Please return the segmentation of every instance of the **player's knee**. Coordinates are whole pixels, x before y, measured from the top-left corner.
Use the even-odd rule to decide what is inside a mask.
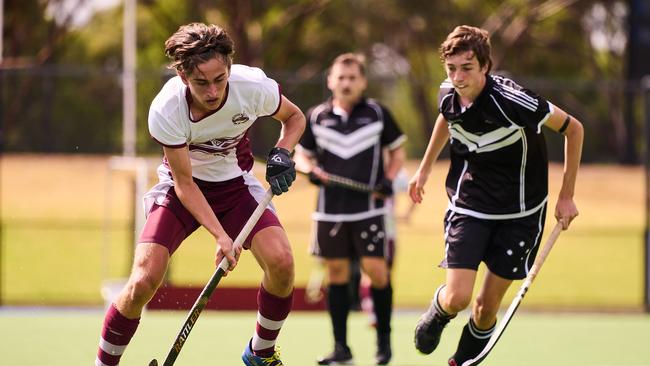
[[[347,283],[350,279],[350,274],[349,263],[345,262],[333,261],[327,261],[327,270],[329,282],[333,284],[342,284]]]
[[[143,274],[136,277],[132,277],[127,284],[125,289],[129,302],[130,302],[136,305],[144,305],[153,297],[160,283],[160,279],[159,279],[147,274]]]
[[[460,292],[456,292],[446,289],[444,299],[439,299],[444,309],[451,313],[457,313],[465,309],[469,306],[471,299],[471,294],[467,294]]]
[[[371,284],[373,288],[385,288],[388,284],[388,275],[387,271],[381,268],[373,268],[368,270],[367,274],[371,280]]]
[[[477,325],[482,325],[485,327],[489,327],[493,323],[497,313],[499,307],[490,306],[485,300],[482,296],[477,296],[475,303],[472,310],[472,315],[474,320]]]
[[[284,284],[285,287],[293,285],[294,275],[295,277],[294,266],[294,261],[292,256],[289,252],[288,255],[280,256],[274,260],[267,266],[268,272],[268,276],[275,282],[280,284]]]
[[[388,280],[387,276],[377,276],[379,277],[371,278],[371,286],[374,288],[381,289],[385,288],[388,284]]]

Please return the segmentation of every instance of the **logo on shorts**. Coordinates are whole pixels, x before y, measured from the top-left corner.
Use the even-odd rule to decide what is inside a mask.
[[[249,121],[249,117],[245,114],[243,113],[239,113],[232,116],[232,123],[235,124],[235,125],[244,123]]]

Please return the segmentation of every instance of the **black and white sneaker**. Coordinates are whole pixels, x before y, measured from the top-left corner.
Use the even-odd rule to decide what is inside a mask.
[[[331,353],[326,356],[318,358],[317,363],[319,365],[353,365],[353,357],[350,348],[347,346],[336,342],[334,349]]]
[[[440,341],[442,332],[449,322],[455,315],[450,317],[442,316],[436,312],[431,309],[421,316],[416,326],[414,339],[416,348],[419,351],[424,354],[431,354],[437,347]]]

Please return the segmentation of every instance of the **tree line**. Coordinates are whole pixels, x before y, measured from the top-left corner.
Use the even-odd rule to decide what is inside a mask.
[[[213,1],[139,0],[137,7],[137,116],[138,132],[137,149],[139,154],[159,153],[160,149],[149,137],[146,126],[148,106],[164,81],[173,74],[167,68],[162,43],[182,24],[195,21],[219,24],[228,29],[236,44],[235,62],[261,67],[282,85],[283,92],[305,110],[328,96],[325,81],[326,68],[337,54],[352,51],[365,53],[369,62],[369,94],[388,105],[409,138],[408,151],[411,157],[421,157],[437,114],[437,87],[445,76],[438,54],[438,46],[456,25],[471,24],[491,31],[495,72],[508,75],[574,114],[586,124],[585,161],[636,163],[643,144],[642,136],[633,130],[641,131],[642,109],[636,106],[637,125],[626,124],[623,111],[629,94],[640,101],[642,95],[639,84],[626,82],[624,75],[626,32],[629,5],[627,1],[563,0],[426,0],[233,0]],[[118,6],[94,13],[89,22],[78,24],[78,11],[91,3],[87,0],[6,0],[3,33],[1,140],[5,152],[116,153],[121,151],[122,98],[121,94],[123,9]],[[256,150],[266,149],[276,136],[274,123],[258,123],[252,132]],[[549,145],[561,144],[562,140],[550,139]]]

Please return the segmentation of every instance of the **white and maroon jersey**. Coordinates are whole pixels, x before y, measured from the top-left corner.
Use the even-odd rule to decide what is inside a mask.
[[[548,163],[545,142],[541,128],[553,111],[553,105],[529,90],[523,88],[510,79],[487,74],[485,87],[470,107],[464,108],[459,104],[459,97],[449,80],[445,80],[440,87],[439,108],[448,123],[450,135],[450,149],[451,165],[446,181],[446,188],[451,211],[485,219],[507,219],[527,216],[536,212],[546,203],[548,192]]]
[[[252,157],[246,133],[258,117],[273,115],[280,109],[281,97],[278,83],[267,77],[261,69],[240,65],[232,65],[223,103],[216,110],[199,120],[193,119],[190,113],[189,103],[191,99],[190,91],[178,76],[169,80],[154,99],[149,110],[148,125],[151,136],[162,145],[168,147],[179,147],[188,146],[193,177],[210,182],[226,181],[241,176],[252,167]],[[158,170],[161,181],[164,176],[171,177],[169,166],[165,158]]]

